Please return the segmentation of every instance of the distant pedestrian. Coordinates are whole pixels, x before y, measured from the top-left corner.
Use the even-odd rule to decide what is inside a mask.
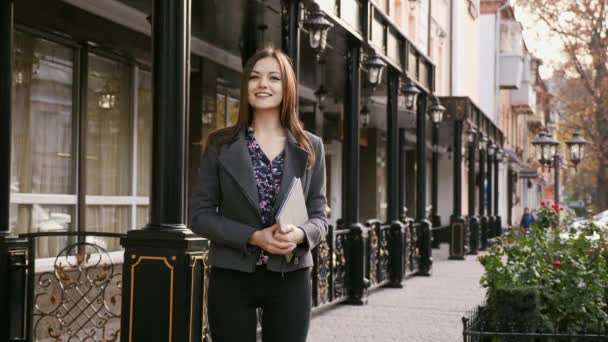
[[[535,219],[529,208],[525,207],[527,208],[524,208],[524,213],[522,216],[520,223],[520,227],[523,229],[527,232],[534,221]]]

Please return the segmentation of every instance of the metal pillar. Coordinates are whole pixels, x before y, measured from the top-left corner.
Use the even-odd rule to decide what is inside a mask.
[[[243,43],[241,53],[242,65],[245,66],[246,62],[254,55],[258,48],[258,41],[257,36],[258,28],[256,24],[257,12],[257,1],[245,1],[245,12],[243,18],[243,23],[241,31],[242,43]]]
[[[516,184],[515,185],[516,179],[515,172],[511,169],[509,167],[507,174],[507,225],[510,226],[512,225],[512,218],[513,196],[513,192],[515,188]]]
[[[469,235],[469,254],[477,254],[479,246],[479,221],[475,214],[475,197],[476,165],[476,144],[475,141],[468,143],[469,159],[468,182],[468,213]]]
[[[493,200],[493,164],[494,155],[489,155],[488,153],[487,160],[487,186],[486,190],[487,212],[487,218],[488,222],[487,237],[490,238],[494,238],[494,225]]]
[[[360,82],[361,82],[360,67],[361,52],[360,42],[353,40],[348,41],[348,48],[346,56],[346,78],[344,95],[344,114],[343,173],[344,184],[343,193],[343,199],[345,203],[344,227],[350,230],[348,238],[350,254],[348,269],[349,276],[348,304],[360,305],[365,304],[366,289],[370,282],[365,277],[365,250],[367,235],[367,229],[359,221],[359,182],[360,174],[359,117]]]
[[[390,281],[388,286],[396,288],[401,288],[403,279],[403,250],[404,234],[405,226],[399,219],[400,214],[399,199],[400,182],[399,171],[400,152],[398,120],[398,110],[397,106],[399,89],[399,72],[389,67],[388,73],[387,108],[387,199],[387,221],[391,226],[391,238],[389,246],[390,259],[389,270],[389,275]]]
[[[432,243],[431,224],[427,219],[425,210],[426,200],[426,138],[427,94],[422,93],[418,96],[416,116],[416,131],[417,143],[416,147],[417,165],[416,220],[419,237],[418,241],[420,250],[420,257],[418,275],[430,276],[432,265],[432,251],[431,247]]]
[[[202,340],[202,288],[203,274],[202,253],[205,246],[203,239],[193,234],[185,225],[187,133],[187,102],[189,86],[190,54],[190,0],[155,0],[153,14],[153,131],[151,192],[150,205],[150,221],[144,229],[130,231],[122,242],[125,247],[122,294],[121,341],[173,341]]]
[[[297,0],[282,0],[282,50],[290,57],[296,77],[299,81],[299,56],[300,32],[298,20],[300,16],[300,2]]]
[[[459,120],[454,121],[454,140],[453,149],[454,153],[453,168],[453,175],[454,179],[453,190],[453,212],[450,224],[450,259],[454,259],[463,260],[465,253],[465,243],[466,223],[462,215],[462,145],[463,123],[460,119]]]
[[[479,211],[481,230],[481,246],[480,250],[485,250],[487,246],[488,238],[488,219],[485,212],[485,190],[486,172],[485,167],[487,163],[486,158],[486,152],[484,149],[480,149],[479,154],[479,187],[478,191],[479,199]]]
[[[494,160],[494,193],[493,191],[494,197],[494,213],[495,217],[494,228],[494,236],[502,236],[502,225],[501,218],[499,212],[499,184],[500,180],[499,173],[499,163],[500,163],[499,159],[495,157]]]
[[[13,22],[14,19],[13,1],[0,1],[0,310],[3,314],[0,324],[0,341],[25,341],[27,322],[30,318],[25,316],[26,310],[27,287],[26,278],[27,254],[26,241],[10,234],[10,191],[11,172],[12,84]]]
[[[431,159],[431,207],[432,205],[430,220],[432,228],[441,226],[441,219],[438,213],[438,171],[439,155],[436,149],[438,145],[439,137],[439,129],[437,124],[432,124],[432,145],[433,147]],[[433,230],[433,237],[432,248],[440,248],[440,230]]]

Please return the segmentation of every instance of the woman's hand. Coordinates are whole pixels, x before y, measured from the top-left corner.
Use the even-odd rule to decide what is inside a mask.
[[[274,233],[274,238],[279,241],[284,242],[290,242],[295,244],[299,244],[303,242],[305,237],[304,231],[292,224],[286,224],[288,225],[280,226]]]
[[[275,236],[280,228],[281,227],[277,224],[257,231],[253,233],[249,239],[248,243],[259,247],[268,252],[272,254],[285,255],[291,252],[295,249],[297,244],[291,241],[285,240],[280,240]]]

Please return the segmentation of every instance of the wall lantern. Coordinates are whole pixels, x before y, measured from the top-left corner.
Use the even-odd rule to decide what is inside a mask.
[[[386,64],[376,53],[372,53],[374,54],[369,55],[364,63],[364,65],[368,72],[368,80],[370,84],[374,87],[380,84],[382,80],[382,74],[383,70],[386,66]]]
[[[433,97],[432,103],[429,109],[430,115],[433,122],[433,123],[438,124],[442,121],[444,112],[445,112],[446,108],[440,104],[438,97],[434,96]]]
[[[573,134],[572,138],[565,142],[568,148],[570,156],[571,161],[575,167],[579,164],[582,159],[584,155],[584,146],[587,142],[581,135],[580,129],[577,129]]]
[[[361,125],[364,129],[365,128],[369,127],[371,120],[371,113],[367,105],[363,105],[363,106],[360,111],[360,115]]]
[[[496,153],[495,151],[496,159],[497,161],[501,161],[503,156],[504,151],[499,147],[496,147]]]
[[[401,91],[405,96],[406,109],[413,110],[416,103],[416,99],[420,91],[416,86],[411,80],[409,80],[402,86]]]
[[[106,84],[101,91],[98,92],[97,97],[97,104],[99,108],[104,109],[111,109],[115,107],[116,101],[116,96],[115,92],[111,91],[108,85]]]
[[[316,91],[315,89],[314,95],[316,99],[317,103],[320,108],[323,108],[325,101],[327,93],[327,92],[322,84]]]
[[[485,149],[488,142],[488,140],[487,136],[481,133],[480,132],[481,136],[479,140],[479,149],[481,150]]]
[[[303,24],[304,28],[308,30],[309,36],[309,42],[310,46],[316,53],[317,62],[318,61],[327,44],[327,36],[329,29],[333,27],[333,25],[330,21],[326,19],[326,16],[321,10],[317,9],[317,10],[310,12],[307,18]]]
[[[488,150],[487,151],[489,156],[493,156],[497,148],[496,144],[492,143],[488,146]]]
[[[474,128],[470,128],[467,133],[467,138],[468,142],[472,144],[473,143],[475,142],[475,138],[477,133],[475,129]]]

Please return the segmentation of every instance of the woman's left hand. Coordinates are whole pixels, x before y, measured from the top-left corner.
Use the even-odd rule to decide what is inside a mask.
[[[303,242],[305,237],[304,231],[292,224],[287,224],[278,228],[275,232],[274,237],[278,240],[284,242],[292,242],[296,244],[299,244]]]

